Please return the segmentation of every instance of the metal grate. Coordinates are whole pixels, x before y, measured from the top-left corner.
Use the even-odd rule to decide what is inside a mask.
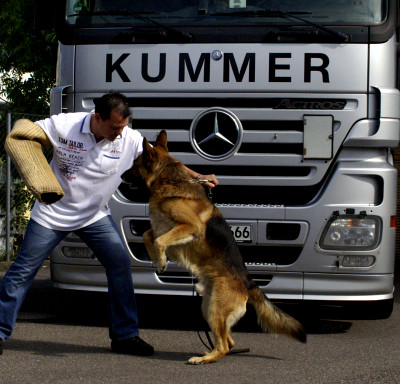
[[[283,266],[293,264],[299,257],[302,251],[302,247],[268,246],[260,246],[254,245],[252,246],[239,246],[240,251],[246,266],[265,265],[272,265]],[[129,242],[128,245],[134,256],[136,258],[142,261],[150,261],[150,259],[143,243],[133,242]],[[164,272],[163,276],[166,276]]]
[[[220,204],[254,204],[303,205],[311,202],[318,196],[331,165],[349,130],[365,113],[366,103],[362,96],[352,95],[348,99],[330,98],[306,97],[300,94],[281,95],[265,94],[247,94],[233,93],[202,94],[198,93],[165,95],[153,93],[142,95],[132,95],[130,102],[132,113],[132,126],[151,142],[155,140],[157,133],[164,129],[168,131],[168,145],[171,155],[192,169],[202,174],[216,174],[220,182],[219,188],[215,188],[213,202]],[[197,154],[190,140],[190,128],[196,117],[208,109],[217,107],[227,109],[239,119],[243,129],[243,141],[234,156],[209,160]],[[333,121],[333,136],[332,157],[320,159],[304,159],[304,115],[330,115]],[[134,202],[147,202],[147,196],[144,190],[133,191],[121,185],[119,189],[123,196]]]
[[[167,271],[162,274],[156,273],[159,280],[164,283],[169,284],[177,284],[192,285],[197,283],[197,279],[193,277],[190,273],[186,272],[178,272],[174,271],[170,272]],[[250,276],[258,286],[262,287],[267,285],[273,280],[273,275],[269,274],[250,274]]]

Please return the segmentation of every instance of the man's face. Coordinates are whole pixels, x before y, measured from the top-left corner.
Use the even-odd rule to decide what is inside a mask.
[[[99,141],[105,138],[113,142],[118,136],[122,134],[123,129],[128,123],[129,117],[124,118],[120,114],[113,110],[112,110],[110,114],[110,118],[103,121],[97,112],[94,116],[96,123],[96,127],[94,133]]]

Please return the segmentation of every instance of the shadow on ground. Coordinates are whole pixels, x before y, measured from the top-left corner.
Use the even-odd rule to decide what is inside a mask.
[[[107,294],[94,292],[70,291],[49,288],[37,290],[32,289],[28,295],[20,312],[19,321],[50,322],[69,324],[101,326],[107,326],[108,322],[107,313]],[[204,331],[208,330],[208,326],[203,319],[200,311],[201,297],[179,297],[144,295],[137,295],[137,302],[141,329],[158,329]],[[350,318],[356,318],[343,308],[326,306],[311,306],[295,303],[275,303],[282,309],[300,321],[305,327],[308,334],[343,333],[350,329],[352,325]],[[255,312],[252,307],[248,306],[247,313],[234,328],[234,332],[262,332],[257,324]]]
[[[107,326],[107,293],[61,290],[53,287],[49,275],[44,273],[43,277],[35,280],[21,309],[19,321],[55,322],[60,323]],[[351,328],[353,320],[366,319],[386,318],[390,313],[390,302],[376,303],[370,306],[363,303],[339,303],[335,304],[322,302],[316,303],[280,302],[275,304],[300,321],[305,327],[308,334],[343,333]],[[202,331],[208,328],[202,317],[200,308],[201,298],[197,296],[175,296],[137,295],[137,301],[141,328],[160,329],[193,330]],[[246,314],[234,328],[235,332],[260,332],[254,310],[249,306]],[[400,302],[400,283],[396,278],[395,302]],[[397,263],[396,276],[399,276],[399,268]]]

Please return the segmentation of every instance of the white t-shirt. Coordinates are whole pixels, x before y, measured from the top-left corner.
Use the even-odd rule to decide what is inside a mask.
[[[139,132],[125,127],[121,135],[113,142],[106,139],[97,142],[95,136],[90,129],[91,113],[70,113],[51,116],[44,120],[37,121],[52,142],[54,151],[53,158],[50,165],[66,195],[54,204],[46,205],[36,201],[31,214],[32,219],[48,229],[72,231],[88,225],[110,214],[107,203],[121,182],[121,175],[132,166],[134,160],[142,151],[142,143],[143,139]]]

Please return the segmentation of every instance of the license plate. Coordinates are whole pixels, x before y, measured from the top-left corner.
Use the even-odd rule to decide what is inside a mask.
[[[231,230],[234,237],[237,242],[251,242],[252,240],[252,229],[251,225],[231,225]]]

